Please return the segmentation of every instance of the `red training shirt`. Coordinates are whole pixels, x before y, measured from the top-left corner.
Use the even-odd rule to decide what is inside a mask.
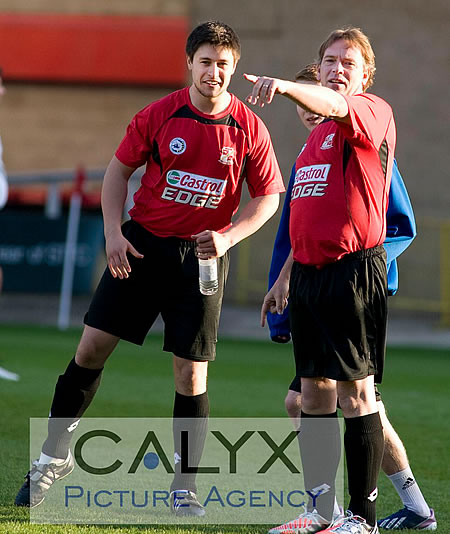
[[[141,181],[141,185],[134,197],[134,207],[129,211],[131,218],[159,237],[176,236],[183,239],[191,239],[192,235],[205,230],[223,231],[231,225],[231,218],[238,209],[241,195],[242,183],[245,178],[252,198],[284,191],[284,185],[268,131],[261,119],[232,94],[229,106],[220,114],[208,115],[201,112],[191,104],[188,87],[169,95],[151,104],[136,114],[129,125],[125,136],[116,152],[116,157],[125,165],[136,168],[146,163],[146,169]]]
[[[290,236],[294,260],[300,263],[320,267],[337,260],[349,253],[374,247],[384,242],[386,230],[386,214],[396,138],[395,124],[391,107],[383,100],[371,93],[345,97],[348,104],[351,125],[334,120],[326,120],[315,128],[308,138],[305,146],[296,161],[296,176],[291,199]]]

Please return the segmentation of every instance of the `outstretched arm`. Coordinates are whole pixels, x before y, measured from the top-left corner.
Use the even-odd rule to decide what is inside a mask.
[[[349,112],[347,103],[344,97],[335,91],[326,87],[296,82],[263,76],[257,76],[248,74],[244,74],[245,79],[254,84],[252,92],[246,99],[248,103],[262,107],[266,104],[270,104],[277,93],[288,98],[306,110],[324,117],[333,119],[345,122],[349,122]]]
[[[192,236],[197,241],[197,254],[200,258],[217,257],[223,256],[227,250],[255,232],[275,214],[279,204],[279,193],[260,196],[254,198],[249,201],[242,210],[238,218],[229,229],[222,233],[206,230]]]
[[[127,197],[128,185],[128,180],[135,169],[124,165],[114,156],[109,164],[105,174],[102,189],[101,200],[104,223],[104,231],[106,242],[106,249],[107,263],[111,273],[114,278],[128,278],[131,268],[128,261],[127,252],[138,258],[143,257],[122,234],[121,228],[123,208]]]

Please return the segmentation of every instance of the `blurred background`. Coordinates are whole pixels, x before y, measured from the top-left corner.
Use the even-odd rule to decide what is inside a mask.
[[[210,18],[228,22],[240,35],[243,53],[230,89],[243,100],[250,90],[242,76],[244,72],[292,78],[296,71],[316,58],[319,45],[334,28],[350,24],[361,27],[371,39],[378,63],[373,92],[386,99],[394,109],[398,132],[396,157],[412,201],[418,224],[418,237],[400,259],[400,291],[390,302],[391,314],[429,318],[435,325],[450,328],[450,206],[448,129],[450,110],[448,95],[450,59],[448,41],[449,3],[443,0],[319,0],[226,0],[95,0],[2,0],[0,7],[0,60],[6,92],[0,104],[0,133],[3,144],[3,158],[10,185],[8,204],[0,213],[0,264],[3,270],[3,293],[0,298],[0,322],[31,316],[54,323],[62,282],[69,207],[74,189],[81,190],[82,206],[76,247],[72,314],[83,309],[104,267],[104,250],[100,204],[101,177],[134,113],[152,101],[189,83],[184,54],[185,39],[193,26]],[[233,249],[230,277],[225,297],[225,305],[258,308],[265,293],[272,248],[281,209],[259,232]],[[269,107],[254,109],[268,125],[286,184],[292,165],[306,137],[291,102],[280,97]],[[132,186],[138,187],[139,170]],[[55,307],[40,312],[53,302]]]

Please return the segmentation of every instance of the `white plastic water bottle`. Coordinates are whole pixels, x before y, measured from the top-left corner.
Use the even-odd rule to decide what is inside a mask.
[[[205,260],[203,259],[199,259],[199,286],[200,292],[204,295],[212,295],[216,293],[218,289],[217,258],[210,258]]]

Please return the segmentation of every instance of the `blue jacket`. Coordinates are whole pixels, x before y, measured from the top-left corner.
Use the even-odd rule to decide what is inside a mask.
[[[386,220],[387,218],[387,230],[384,245],[387,254],[388,294],[393,296],[398,290],[398,268],[396,259],[411,243],[416,235],[416,227],[413,209],[404,183],[394,159]],[[290,200],[295,174],[295,164],[294,164],[286,194],[278,231],[276,236],[269,275],[269,290],[277,279],[282,268],[290,252],[291,248],[289,233]],[[290,330],[288,312],[287,307],[282,315],[267,313],[267,320],[272,340],[277,341],[276,337],[281,335],[290,338]]]

